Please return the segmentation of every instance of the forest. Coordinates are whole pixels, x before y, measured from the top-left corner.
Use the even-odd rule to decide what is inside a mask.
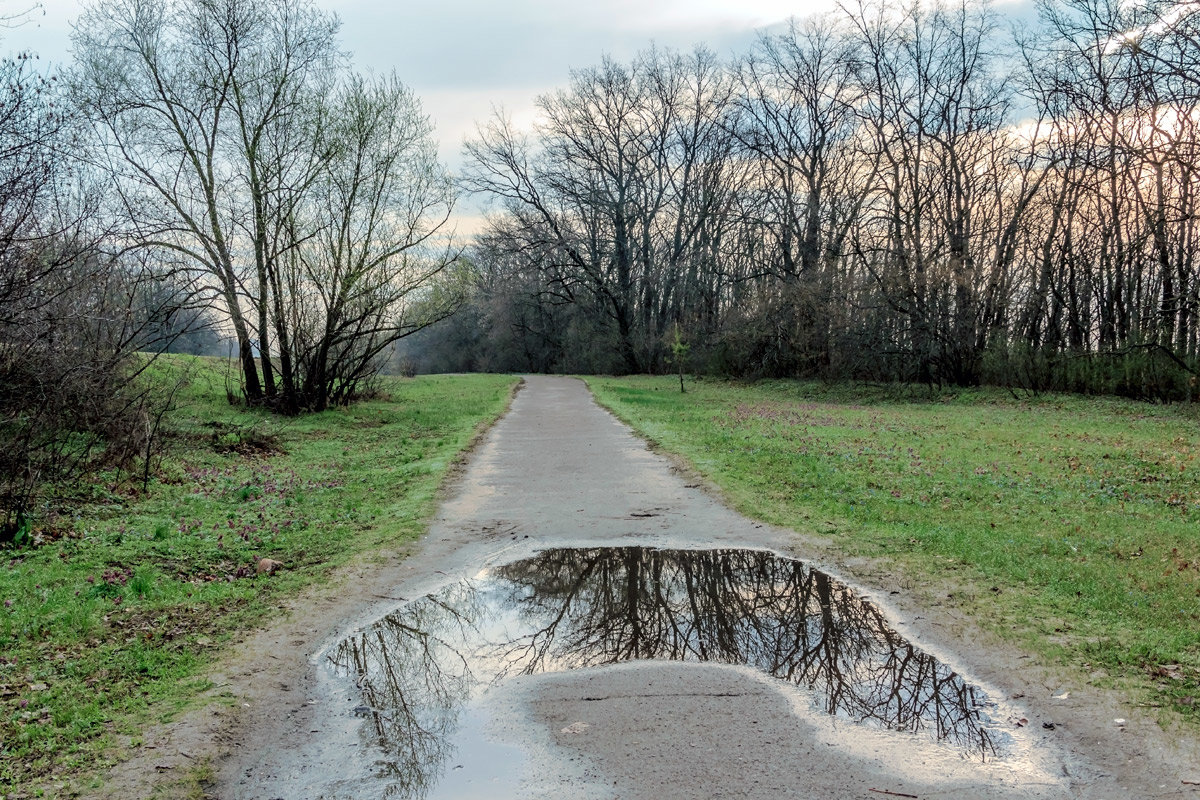
[[[1035,21],[1016,24],[987,2],[966,2],[891,6],[867,1],[762,34],[751,50],[728,60],[702,47],[683,53],[651,48],[626,64],[611,59],[573,71],[568,85],[538,98],[539,120],[522,130],[500,111],[466,145],[465,189],[490,199],[488,223],[467,253],[475,278],[470,301],[458,317],[413,339],[408,354],[423,370],[517,370],[623,374],[686,370],[745,377],[799,377],[959,386],[994,384],[1018,389],[1113,393],[1157,402],[1196,398],[1200,296],[1197,250],[1200,12],[1195,3],[1040,2]]]
[[[667,372],[873,382],[928,387],[998,385],[1020,392],[1069,391],[1174,403],[1200,398],[1200,268],[1196,259],[1200,182],[1200,6],[1190,3],[1042,0],[1023,20],[981,0],[895,6],[868,0],[764,30],[745,53],[650,48],[626,63],[613,58],[573,70],[566,85],[537,97],[537,115],[523,128],[500,109],[465,142],[459,176],[439,161],[432,121],[399,76],[364,74],[339,44],[339,19],[310,0],[107,0],[91,4],[74,25],[71,66],[49,74],[25,51],[0,62],[0,537],[17,537],[42,486],[103,468],[150,478],[167,411],[180,389],[145,355],[179,349],[228,357],[227,399],[291,417],[368,397],[381,370],[638,374]],[[488,207],[486,221],[468,240],[453,233],[462,199]],[[28,22],[19,15],[1,20],[11,32]]]

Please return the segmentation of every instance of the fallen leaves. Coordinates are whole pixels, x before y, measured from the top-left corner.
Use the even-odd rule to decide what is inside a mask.
[[[256,569],[256,574],[260,575],[265,574],[270,575],[280,569],[284,566],[282,562],[268,558],[262,558],[257,562]]]
[[[1187,678],[1180,664],[1163,664],[1161,665],[1147,665],[1147,671],[1152,677],[1159,678],[1163,678],[1178,681],[1182,681]]]

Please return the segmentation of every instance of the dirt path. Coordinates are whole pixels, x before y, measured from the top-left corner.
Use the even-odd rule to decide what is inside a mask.
[[[581,381],[534,376],[475,454],[427,536],[409,553],[385,553],[345,571],[336,583],[295,601],[280,626],[247,638],[214,678],[221,702],[147,735],[130,760],[114,770],[105,797],[145,796],[210,756],[216,773],[211,795],[220,798],[384,797],[472,797],[771,798],[786,797],[1123,798],[1200,797],[1200,749],[1193,737],[1173,737],[1118,697],[1025,666],[1027,660],[983,639],[969,622],[933,602],[930,590],[896,594],[904,582],[869,563],[840,564],[821,542],[740,518],[594,404]],[[330,652],[343,638],[393,610],[405,599],[417,598],[490,565],[512,562],[551,547],[634,545],[674,548],[763,548],[812,562],[859,586],[880,604],[896,628],[984,690],[1010,725],[1002,757],[982,764],[921,736],[871,729],[820,713],[804,691],[745,667],[648,661],[507,678],[455,716],[457,754],[449,749],[442,778],[380,767],[386,762],[352,679],[337,676],[327,666]],[[432,760],[428,750],[413,751],[413,764]]]

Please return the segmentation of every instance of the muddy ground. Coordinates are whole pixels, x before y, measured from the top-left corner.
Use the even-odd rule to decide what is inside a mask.
[[[166,726],[150,731],[113,772],[100,797],[170,796],[198,764],[210,763],[215,774],[208,795],[219,798],[467,797],[774,798],[782,797],[1133,798],[1200,797],[1200,743],[1194,735],[1164,732],[1149,714],[1119,696],[1042,667],[983,633],[934,587],[918,587],[872,562],[844,562],[822,540],[752,522],[730,511],[699,481],[660,456],[594,403],[582,382],[566,378],[530,377],[508,413],[481,443],[449,493],[427,537],[407,550],[385,552],[342,571],[334,582],[293,601],[277,625],[239,641],[214,675],[213,703]],[[546,548],[632,544],[676,548],[762,548],[801,559],[844,580],[881,606],[897,629],[984,690],[996,704],[993,715],[1010,727],[1001,756],[983,763],[925,737],[864,727],[819,712],[802,690],[744,667],[649,661],[509,678],[463,710],[440,776],[382,775],[385,757],[353,681],[328,669],[328,654],[338,643],[404,603],[488,566],[522,559]]]

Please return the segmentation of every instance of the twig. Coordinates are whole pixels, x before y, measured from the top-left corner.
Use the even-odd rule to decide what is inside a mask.
[[[392,600],[402,602],[407,602],[406,598],[373,593],[372,597],[373,596],[378,598]]]
[[[881,790],[872,788],[868,791],[875,793],[906,798],[912,798],[915,800],[919,800],[917,795],[903,793],[886,790]]]

